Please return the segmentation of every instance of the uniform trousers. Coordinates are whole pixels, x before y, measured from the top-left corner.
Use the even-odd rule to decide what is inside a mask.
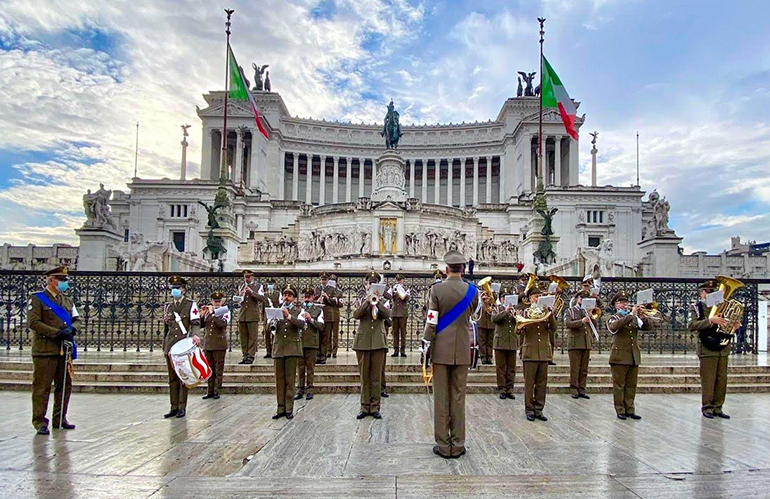
[[[524,369],[525,387],[525,411],[527,415],[540,416],[545,405],[547,389],[548,361],[531,361],[523,360]]]
[[[483,328],[479,327],[478,329],[479,335],[479,354],[482,360],[491,362],[493,353],[493,347],[494,329]]]
[[[716,413],[721,413],[725,399],[727,387],[727,376],[728,356],[721,357],[704,357],[700,359],[700,370],[702,393],[702,412],[710,411]]]
[[[393,325],[393,341],[394,353],[398,353],[405,354],[406,344],[407,317],[392,317]]]
[[[32,423],[35,429],[48,425],[49,420],[45,417],[47,411],[52,381],[54,385],[54,405],[52,417],[54,427],[58,427],[61,415],[63,412],[63,420],[67,422],[67,412],[71,391],[72,383],[71,376],[67,375],[66,388],[64,384],[64,371],[66,367],[65,357],[60,355],[54,356],[33,356],[32,410]],[[64,390],[64,403],[62,406],[62,394]]]
[[[205,356],[213,372],[208,380],[207,391],[207,395],[219,394],[222,388],[226,351],[227,350],[205,350]]]
[[[613,395],[615,410],[618,415],[630,415],[635,413],[634,401],[637,387],[638,365],[631,365],[611,364],[611,370],[613,381]]]
[[[434,437],[440,453],[445,456],[458,456],[465,451],[466,425],[465,420],[465,403],[467,387],[468,365],[448,365],[433,363],[434,407]]]
[[[238,321],[238,328],[242,353],[244,359],[254,359],[258,348],[258,337],[259,321]]]
[[[513,393],[516,368],[516,350],[511,350],[495,349],[496,379],[499,393],[509,395]]]
[[[317,350],[316,348],[303,348],[303,357],[299,358],[298,363],[298,394],[312,394],[314,387],[314,371],[316,362]]]
[[[295,357],[289,357],[273,358],[274,366],[276,387],[277,403],[277,414],[286,413],[293,413],[294,400],[295,378],[300,357]]]
[[[570,363],[570,388],[573,395],[586,395],[586,389],[590,351],[589,349],[572,349],[568,351]]]
[[[174,369],[173,364],[168,354],[166,357],[169,380],[170,396],[171,410],[179,410],[186,409],[188,394],[188,388],[178,377]]]
[[[386,349],[380,349],[378,350],[360,350],[356,351],[357,358],[361,383],[360,407],[360,411],[366,413],[373,413],[380,410],[382,389],[381,382],[381,377],[386,354]]]

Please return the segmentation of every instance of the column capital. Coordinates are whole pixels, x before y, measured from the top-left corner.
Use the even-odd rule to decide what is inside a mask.
[[[480,156],[474,156],[473,159],[474,163],[478,163],[478,162],[480,158]]]

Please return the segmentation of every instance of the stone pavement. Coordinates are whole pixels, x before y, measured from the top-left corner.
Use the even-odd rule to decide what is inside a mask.
[[[0,392],[0,421],[4,421],[0,442],[0,496],[12,498],[238,498],[254,497],[331,498],[528,497],[547,498],[678,498],[767,497],[770,485],[770,394],[728,394],[725,410],[734,417],[730,420],[700,418],[698,394],[646,394],[636,398],[641,421],[620,421],[615,418],[610,395],[593,395],[591,400],[573,400],[568,395],[549,394],[545,410],[549,422],[528,422],[524,417],[523,400],[501,400],[493,395],[468,396],[468,455],[448,462],[431,454],[432,428],[427,394],[399,394],[384,400],[382,421],[356,419],[357,395],[318,395],[313,401],[299,401],[294,421],[270,419],[276,404],[272,395],[235,395],[208,402],[191,396],[186,419],[163,420],[169,399],[162,395],[74,394],[69,419],[79,427],[69,432],[54,430],[49,437],[36,436],[30,424],[30,393]]]

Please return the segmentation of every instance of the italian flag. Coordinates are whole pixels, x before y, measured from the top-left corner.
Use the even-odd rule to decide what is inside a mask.
[[[542,104],[543,108],[551,108],[558,109],[565,126],[567,132],[574,140],[578,140],[578,133],[575,127],[576,115],[576,108],[573,102],[570,98],[564,86],[547,59],[543,56],[542,88],[541,93]]]
[[[259,130],[266,139],[270,139],[268,133],[264,127],[255,101],[245,82],[231,47],[228,44],[229,72],[229,91],[228,98],[237,101],[249,102],[252,109],[257,126]]]

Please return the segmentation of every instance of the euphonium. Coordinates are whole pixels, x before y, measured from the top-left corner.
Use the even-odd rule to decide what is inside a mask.
[[[556,317],[560,317],[564,307],[565,303],[562,297],[562,293],[570,287],[566,280],[558,276],[549,276],[550,283],[557,283],[557,288],[555,293],[555,298],[553,310]]]
[[[480,280],[477,287],[481,290],[481,297],[485,311],[491,316],[494,312],[495,300],[494,293],[491,288],[492,277],[488,276]]]
[[[725,326],[718,326],[717,331],[722,334],[733,335],[743,317],[744,307],[741,303],[734,299],[730,299],[730,296],[738,289],[745,285],[739,280],[734,278],[723,276],[717,276],[716,281],[720,283],[718,290],[723,291],[724,299],[722,303],[711,308],[709,315],[709,319],[718,315],[728,320],[729,324]],[[729,342],[729,338],[724,344],[725,345]]]

